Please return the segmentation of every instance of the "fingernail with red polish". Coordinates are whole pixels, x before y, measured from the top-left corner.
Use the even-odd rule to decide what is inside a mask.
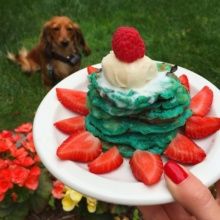
[[[164,169],[164,171],[167,176],[176,184],[179,184],[180,183],[188,177],[188,175],[184,169],[176,163],[173,161],[169,161],[165,164]]]

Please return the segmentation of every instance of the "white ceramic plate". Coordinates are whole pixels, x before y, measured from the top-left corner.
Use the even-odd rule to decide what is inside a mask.
[[[161,181],[156,185],[149,187],[135,180],[131,172],[129,165],[128,160],[125,160],[122,166],[118,169],[108,174],[100,175],[96,175],[89,172],[86,165],[70,161],[62,161],[57,158],[56,153],[56,149],[67,136],[58,131],[53,125],[56,121],[76,115],[64,108],[56,98],[56,87],[75,89],[86,91],[88,83],[87,78],[87,73],[86,69],[82,69],[66,78],[54,87],[45,97],[41,103],[37,111],[34,122],[34,140],[38,154],[46,168],[58,179],[70,187],[84,194],[103,201],[120,204],[131,205],[161,204],[170,202],[173,200],[165,184],[163,175]],[[192,173],[196,175],[205,185],[209,186],[215,182],[220,176],[220,147],[220,133],[219,131],[205,139],[196,142],[207,152],[207,156],[205,160],[199,164],[188,167]],[[179,67],[176,73],[177,75],[186,74],[191,85],[191,95],[193,95],[205,85],[209,86],[214,91],[214,100],[211,111],[208,115],[216,116],[220,116],[220,93],[219,89],[202,77],[186,69]]]

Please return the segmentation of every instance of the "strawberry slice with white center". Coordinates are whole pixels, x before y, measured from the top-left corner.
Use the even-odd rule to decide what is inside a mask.
[[[190,91],[190,87],[189,82],[187,75],[183,74],[180,76],[179,75],[179,79],[182,85],[186,88],[188,92]]]
[[[54,123],[54,126],[58,129],[64,133],[69,134],[71,134],[77,132],[85,131],[85,117],[83,116],[75,116],[77,117],[73,117],[61,120]]]
[[[100,154],[102,150],[101,141],[90,133],[86,131],[83,131],[83,132],[76,135],[74,134],[70,136],[58,147],[57,152],[57,156],[62,160],[72,160],[78,162],[88,162],[93,160],[100,155]]]
[[[100,72],[100,69],[93,66],[88,66],[87,69],[87,71],[89,75],[95,73]]]
[[[110,172],[118,168],[123,162],[123,158],[117,148],[118,147],[112,147],[107,151],[102,154],[93,161],[88,164],[89,170],[91,172],[97,174],[101,174]]]
[[[209,112],[213,101],[213,93],[211,89],[207,86],[205,86],[194,96],[193,96],[191,100],[190,107],[193,113],[193,115],[204,116]]]
[[[206,156],[206,154],[204,150],[197,145],[197,144],[187,137],[179,133],[176,136],[168,146],[164,152],[164,155],[168,158],[176,161],[181,163],[188,164],[196,164],[202,161],[203,161]]]
[[[72,111],[79,114],[83,115],[87,115],[89,112],[89,111],[86,105],[86,101],[87,93],[82,91],[69,89],[61,88],[56,88],[56,92],[58,100],[62,103],[63,106]]]
[[[220,129],[220,118],[216,117],[205,117],[195,116],[191,116],[191,117],[187,119],[185,126],[185,133],[188,137],[196,139],[204,138],[214,133]]]
[[[163,165],[162,160],[160,155],[154,154],[150,152],[146,151],[136,150],[133,154],[132,158],[130,160],[130,165],[132,172],[134,176],[137,180],[142,182],[147,185],[152,185],[158,182],[160,179],[163,172]]]

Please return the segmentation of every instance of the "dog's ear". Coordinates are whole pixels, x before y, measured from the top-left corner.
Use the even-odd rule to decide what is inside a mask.
[[[78,24],[76,23],[72,23],[73,27],[75,42],[76,40],[76,45],[79,45],[80,49],[82,49],[83,54],[87,56],[91,53],[91,50],[88,46],[85,40],[82,32]]]
[[[49,29],[50,25],[50,22],[48,22],[44,24],[41,34],[40,39],[40,44],[42,49],[44,50],[48,47],[50,47],[51,38],[50,33],[50,27]]]

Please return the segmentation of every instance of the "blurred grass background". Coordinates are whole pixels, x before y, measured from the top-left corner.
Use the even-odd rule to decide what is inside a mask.
[[[29,76],[25,75],[18,67],[7,60],[5,55],[7,51],[17,52],[21,47],[32,48],[38,41],[41,28],[45,21],[56,15],[65,15],[70,17],[79,24],[89,45],[92,50],[92,54],[88,57],[83,58],[82,68],[90,64],[99,63],[104,55],[106,55],[111,48],[111,35],[117,27],[122,25],[135,26],[139,31],[147,44],[148,55],[153,59],[177,64],[181,66],[189,69],[203,76],[220,88],[220,0],[171,0],[167,1],[159,0],[107,0],[103,1],[99,0],[19,0],[0,0],[0,114],[0,130],[13,128],[23,122],[32,121],[36,110],[46,91],[41,82],[39,73]]]

